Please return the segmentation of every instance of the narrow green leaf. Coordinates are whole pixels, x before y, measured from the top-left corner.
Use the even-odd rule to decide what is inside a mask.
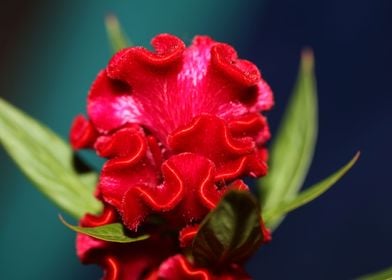
[[[146,239],[150,237],[147,235],[143,235],[133,238],[126,235],[123,225],[119,223],[114,223],[102,226],[94,227],[85,227],[75,226],[68,223],[64,220],[62,216],[59,217],[63,224],[72,230],[89,236],[98,239],[111,242],[122,243],[128,243],[141,241]]]
[[[44,194],[58,206],[65,211],[76,218],[83,216],[86,212],[97,213],[101,211],[102,207],[101,203],[95,199],[88,185],[86,185],[86,178],[81,178],[74,169],[72,163],[72,151],[69,145],[62,140],[53,132],[49,129],[0,98],[0,142],[4,145],[5,149],[29,179],[37,186],[38,190]],[[89,184],[93,181],[90,176]]]
[[[337,171],[322,181],[314,185],[302,192],[297,196],[290,201],[282,202],[282,204],[272,209],[263,211],[263,218],[267,226],[269,227],[273,226],[274,221],[278,220],[282,217],[289,212],[294,210],[308,203],[318,197],[325,192],[337,182],[344,175],[349,171],[359,158],[360,153],[358,152],[347,164]]]
[[[390,267],[386,269],[381,271],[363,276],[358,279],[359,280],[391,280],[392,278],[392,267]]]
[[[285,201],[289,201],[295,197],[302,186],[306,176],[312,160],[317,136],[317,103],[316,82],[314,72],[314,61],[312,52],[309,49],[303,52],[298,76],[294,91],[283,118],[280,128],[274,137],[274,141],[271,149],[269,162],[270,168],[269,174],[259,182],[262,205],[263,210],[271,211]],[[284,217],[283,216],[271,223],[277,226]]]
[[[109,41],[110,44],[114,53],[126,47],[128,47],[132,45],[126,34],[123,30],[117,18],[117,17],[112,14],[110,14],[106,16],[105,20],[105,24],[108,37]]]
[[[202,266],[213,266],[216,268],[223,267],[229,263],[234,262],[241,262],[247,258],[258,249],[263,239],[263,237],[260,226],[259,206],[257,200],[248,192],[232,191],[227,193],[218,205],[203,221],[194,240],[192,248],[192,254],[195,262]]]

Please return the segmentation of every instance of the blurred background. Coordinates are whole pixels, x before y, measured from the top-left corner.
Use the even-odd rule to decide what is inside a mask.
[[[316,1],[308,0],[210,1],[206,0],[190,1],[142,1],[120,0],[116,1],[92,0],[79,1],[19,0],[2,0],[0,6],[0,95],[41,121],[66,138],[73,116],[85,110],[86,93],[97,72],[106,65],[111,53],[107,40],[103,23],[104,16],[111,12],[117,15],[134,43],[147,46],[151,38],[158,33],[167,32],[178,35],[188,43],[195,34],[209,34],[217,40],[228,42],[236,48],[240,56],[256,63],[275,92],[276,106],[268,115],[273,132],[276,130],[296,77],[300,51],[305,46],[313,47],[315,53],[319,95],[319,137],[315,156],[306,185],[317,182],[347,162],[357,150],[362,150],[362,156],[356,167],[333,188],[319,199],[289,215],[273,236],[273,242],[259,251],[249,263],[248,270],[256,279],[351,279],[392,265],[392,229],[391,142],[392,20],[392,0],[344,0]],[[101,272],[96,266],[82,266],[75,255],[74,244],[75,234],[63,226],[57,218],[58,210],[31,186],[0,147],[0,279],[99,279]]]

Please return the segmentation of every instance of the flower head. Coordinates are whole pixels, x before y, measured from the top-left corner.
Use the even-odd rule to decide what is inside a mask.
[[[189,247],[198,230],[198,225],[217,204],[228,190],[248,190],[248,186],[241,180],[246,176],[259,177],[267,173],[267,152],[265,145],[270,136],[267,120],[261,113],[271,108],[273,104],[272,92],[255,65],[248,61],[239,59],[234,49],[229,45],[217,42],[206,36],[197,36],[188,48],[179,38],[165,33],[152,39],[153,52],[141,47],[126,48],[115,54],[106,68],[99,73],[89,92],[87,109],[88,117],[77,116],[71,129],[70,139],[74,149],[93,148],[99,156],[107,159],[102,168],[96,194],[106,204],[104,213],[100,217],[87,216],[81,221],[82,225],[91,226],[96,219],[100,225],[109,223],[111,219],[119,220],[132,232],[143,231],[151,214],[156,214],[165,219],[167,227],[171,229],[178,245],[162,248],[154,243],[154,239],[139,244],[118,245],[79,235],[77,244],[78,254],[82,261],[98,263],[106,269],[106,279],[129,279],[124,276],[150,279],[249,279],[236,263],[226,271],[213,273],[204,268],[194,267],[181,252],[180,247]],[[163,251],[156,258],[149,256],[156,254],[147,249],[154,246]],[[264,230],[264,239],[268,240],[268,232]],[[139,253],[141,245],[144,249]]]
[[[270,109],[273,104],[272,93],[256,66],[248,61],[239,59],[232,46],[214,41],[210,37],[197,36],[190,47],[186,48],[183,42],[175,36],[163,34],[152,39],[153,52],[141,47],[126,48],[114,55],[107,67],[98,74],[88,96],[88,120],[78,116],[71,132],[71,138],[75,148],[94,146],[99,155],[108,159],[102,171],[98,188],[104,200],[120,212],[126,225],[135,231],[148,214],[157,212],[175,220],[181,226],[200,221],[210,209],[214,208],[222,195],[229,189],[246,189],[240,178],[247,176],[260,177],[267,173],[265,142],[269,139],[269,130],[266,118],[258,113]]]

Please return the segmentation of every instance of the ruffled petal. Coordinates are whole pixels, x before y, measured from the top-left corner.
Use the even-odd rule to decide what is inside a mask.
[[[126,83],[116,80],[110,79],[107,75],[105,70],[102,70],[97,76],[90,90],[88,97],[88,102],[87,111],[89,117],[97,129],[102,133],[106,133],[114,129],[116,129],[128,123],[136,122],[137,120],[136,116],[138,116],[137,106],[129,96],[131,89]]]
[[[228,271],[218,273],[214,274],[209,270],[205,268],[196,268],[187,260],[185,256],[181,255],[176,255],[163,262],[160,267],[159,266],[158,275],[157,279],[166,280],[175,280],[179,279],[186,280],[250,280],[251,278],[239,267],[234,266],[226,268]]]
[[[167,280],[181,279],[186,280],[211,280],[213,279],[207,269],[197,269],[193,268],[191,264],[186,260],[186,258],[181,255],[177,255],[170,258],[161,264],[158,273],[158,279]]]
[[[151,41],[156,51],[152,52],[140,47],[135,47],[124,49],[116,54],[111,60],[106,70],[99,74],[89,93],[88,108],[89,116],[100,132],[107,132],[130,123],[136,123],[151,131],[164,145],[168,135],[177,128],[188,123],[195,117],[201,114],[212,114],[226,120],[251,112],[266,110],[272,106],[272,93],[268,86],[262,79],[259,71],[255,65],[248,61],[239,59],[234,49],[229,45],[216,42],[206,36],[197,36],[193,41],[192,45],[185,49],[184,43],[177,37],[165,33],[156,37]]]
[[[256,103],[250,108],[250,112],[268,111],[269,110],[273,107],[274,103],[273,93],[269,85],[262,79],[258,82],[257,87],[257,89],[258,95]]]
[[[105,104],[100,99],[101,94],[98,87],[93,87],[90,93],[89,104],[90,102],[89,111],[94,114],[96,107],[100,108],[106,106],[112,109],[106,113],[116,116],[114,121],[110,125],[101,128],[106,130],[115,128],[126,123],[139,123],[159,135],[172,127],[175,120],[168,109],[174,104],[181,104],[178,99],[176,78],[179,71],[182,65],[182,56],[185,46],[181,40],[174,36],[166,34],[163,34],[156,37],[152,40],[152,44],[155,48],[155,52],[151,52],[146,49],[138,47],[128,48],[121,51],[112,58],[106,70],[106,79],[108,84],[119,83],[127,85],[127,90],[121,93],[120,91],[108,93],[105,101],[110,101]],[[96,122],[97,125],[101,126],[100,122]]]
[[[146,137],[138,130],[133,127],[122,129],[110,136],[101,137],[97,140],[96,147],[98,153],[103,156],[110,158],[103,167],[98,186],[100,193],[105,201],[119,209],[122,207],[123,199],[127,191],[133,186],[142,183],[155,185],[157,182],[157,174],[151,154],[148,149],[149,146]]]
[[[197,233],[199,228],[199,224],[195,224],[193,225],[189,225],[185,227],[179,232],[179,236],[180,246],[184,248],[187,247],[191,247],[193,240],[195,237]]]
[[[175,246],[172,240],[160,237],[161,238],[154,237],[150,240],[143,241],[133,244],[127,244],[113,243],[97,240],[87,236],[79,234],[77,238],[77,248],[89,247],[90,256],[82,262],[90,265],[93,263],[100,265],[104,271],[104,280],[125,280],[144,279],[144,276],[158,268],[161,262],[175,252]],[[94,251],[90,249],[94,247]]]
[[[252,137],[255,141],[258,146],[262,146],[269,140],[271,135],[267,121],[265,117],[259,114],[255,113],[249,113],[229,121],[228,124],[229,129],[233,137]]]
[[[215,163],[217,170],[216,180],[230,180],[245,175],[260,176],[266,174],[266,163],[259,160],[255,143],[252,138],[242,135],[239,137],[233,137],[227,125],[222,120],[215,116],[209,115],[202,115],[194,119],[192,123],[175,131],[173,134],[168,137],[168,143],[170,148],[176,153],[185,152],[190,152],[200,154],[211,160]]]
[[[178,224],[182,225],[202,219],[210,209],[214,207],[221,196],[221,192],[214,183],[215,168],[213,163],[204,157],[195,154],[187,153],[175,155],[162,164],[163,183],[157,186],[149,185],[140,185],[130,188],[123,200],[122,210],[124,223],[131,229],[135,230],[143,219],[146,217],[148,212],[166,213],[169,218],[175,211],[175,219]]]
[[[95,128],[93,124],[82,115],[77,115],[72,124],[69,137],[72,148],[76,150],[84,148],[92,148],[96,139],[99,135]]]

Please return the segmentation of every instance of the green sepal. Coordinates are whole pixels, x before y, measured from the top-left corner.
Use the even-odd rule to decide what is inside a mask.
[[[198,265],[206,267],[213,267],[217,269],[224,267],[228,264],[233,262],[237,263],[245,260],[256,251],[263,241],[263,235],[260,224],[259,206],[257,200],[249,192],[241,191],[229,191],[222,199],[215,209],[207,215],[201,224],[192,246],[192,255],[194,262]]]

